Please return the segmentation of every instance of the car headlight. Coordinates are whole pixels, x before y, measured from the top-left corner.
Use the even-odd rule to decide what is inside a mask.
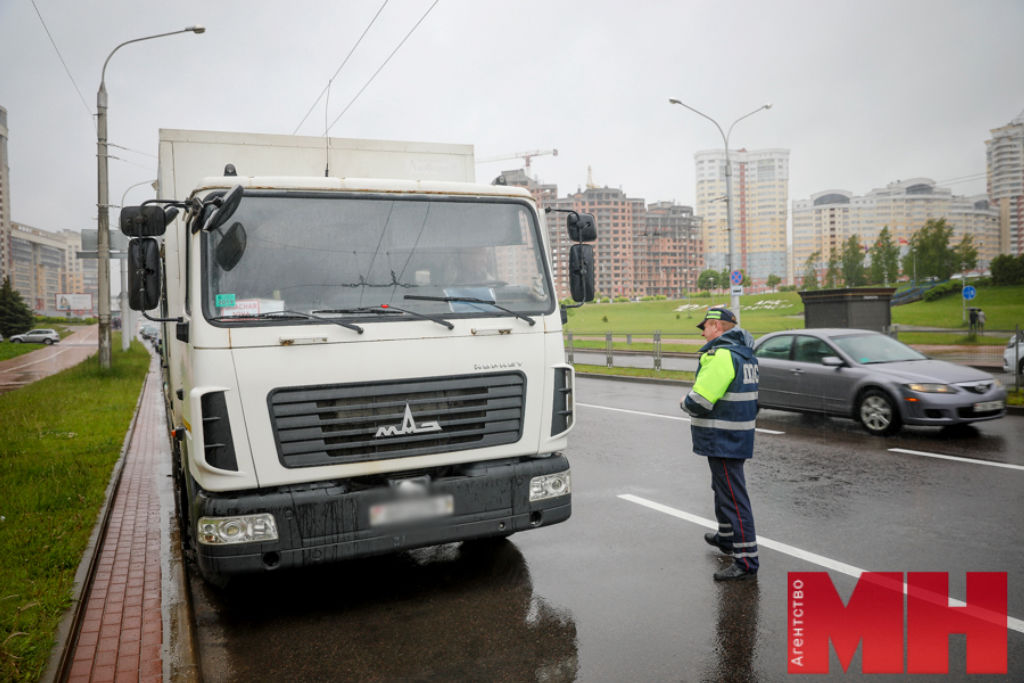
[[[912,391],[920,393],[956,393],[956,389],[948,384],[928,383],[912,383],[904,385],[905,387]]]

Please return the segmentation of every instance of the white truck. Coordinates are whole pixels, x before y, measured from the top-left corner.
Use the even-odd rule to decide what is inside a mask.
[[[158,199],[121,210],[121,229],[129,238],[129,306],[164,324],[162,360],[184,543],[205,578],[216,583],[236,574],[310,565],[442,543],[502,536],[563,521],[571,515],[570,467],[562,452],[574,421],[573,368],[565,363],[561,330],[565,314],[555,298],[544,217],[524,188],[475,184],[472,146],[174,130],[160,130]],[[593,299],[593,216],[569,212],[566,221],[572,241],[570,286],[575,302]]]

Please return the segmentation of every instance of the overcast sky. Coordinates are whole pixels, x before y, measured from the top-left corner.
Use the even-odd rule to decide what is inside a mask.
[[[723,147],[714,125],[667,100],[674,96],[727,125],[765,102],[774,107],[737,124],[731,147],[790,149],[790,200],[833,188],[861,194],[901,178],[930,177],[951,187],[956,195],[984,193],[985,139],[1024,111],[1024,3],[1019,0],[688,1],[532,0],[440,0],[409,39],[330,130],[332,136],[474,144],[478,159],[557,147],[559,155],[535,157],[531,169],[544,182],[557,182],[561,195],[586,185],[589,165],[596,184],[621,188],[631,196],[695,204],[694,152]],[[123,47],[108,65],[109,140],[133,151],[112,149],[110,199],[116,205],[130,185],[154,178],[159,127],[291,134],[382,5],[382,0],[103,0],[0,0],[0,105],[8,110],[12,220],[46,229],[96,227],[95,102],[103,61],[117,43],[201,23],[205,35],[182,34]],[[390,0],[330,90],[297,132],[317,136],[337,117],[434,1]],[[480,182],[522,163],[512,160],[476,166]],[[153,195],[145,185],[130,191],[127,203],[137,203]]]

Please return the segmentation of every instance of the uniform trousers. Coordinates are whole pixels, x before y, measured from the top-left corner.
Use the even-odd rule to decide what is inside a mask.
[[[723,548],[730,550],[737,563],[747,571],[757,571],[759,563],[756,533],[750,500],[746,489],[744,470],[745,459],[731,458],[707,457],[712,475],[712,489],[714,493],[714,510],[719,525],[718,538]]]

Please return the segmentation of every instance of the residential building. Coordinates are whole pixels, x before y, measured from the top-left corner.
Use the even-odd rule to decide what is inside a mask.
[[[81,248],[81,234],[72,230],[52,232],[12,222],[11,237],[11,281],[13,288],[19,292],[28,306],[38,315],[63,315],[56,307],[58,295],[64,293],[90,293],[95,307],[98,285],[95,260],[79,259],[76,254]]]
[[[10,201],[9,166],[8,161],[8,143],[7,112],[5,108],[0,107],[0,283],[10,272],[10,246],[11,234]]]
[[[594,214],[598,233],[595,251],[596,287],[598,294],[611,297],[624,296],[632,298],[654,294],[677,299],[684,291],[696,290],[696,282],[703,265],[703,250],[700,232],[700,218],[694,215],[692,207],[678,205],[672,202],[659,202],[647,205],[643,199],[629,197],[620,189],[594,186],[591,181],[586,189],[560,198],[555,185],[542,184],[519,171],[504,171],[495,182],[525,187],[533,194],[542,209],[559,209],[546,214],[554,282],[559,300],[568,297],[569,251],[571,244],[566,231],[565,210]]]
[[[695,216],[692,207],[662,201],[647,205],[645,229],[634,234],[635,275],[639,290],[646,295],[663,295],[669,298],[681,298],[683,293],[697,290],[697,280],[704,264],[700,217]]]
[[[1024,253],[1024,111],[1006,126],[991,130],[992,138],[986,141],[987,175],[987,192],[989,199],[999,218],[1000,253],[1016,255]]]
[[[772,273],[791,283],[792,275],[788,262],[787,222],[789,181],[789,149],[729,150],[729,159],[732,170],[732,201],[734,256],[736,262],[730,267],[744,271],[754,284],[762,284]],[[729,237],[726,196],[725,149],[699,151],[695,154],[696,170],[696,211],[703,219],[703,242],[707,268],[722,270],[729,266]]]
[[[835,189],[822,191],[805,200],[793,200],[791,261],[798,275],[803,272],[803,265],[815,251],[819,254],[818,267],[824,269],[833,250],[838,256],[851,235],[857,235],[863,247],[871,247],[884,227],[888,227],[894,243],[906,245],[916,231],[922,228],[929,219],[944,219],[953,230],[953,242],[959,242],[965,234],[970,234],[978,251],[979,265],[982,269],[1000,252],[998,214],[984,195],[967,197],[953,195],[950,189],[937,187],[935,182],[927,177],[891,182],[884,188],[877,188],[860,197],[848,191]]]

